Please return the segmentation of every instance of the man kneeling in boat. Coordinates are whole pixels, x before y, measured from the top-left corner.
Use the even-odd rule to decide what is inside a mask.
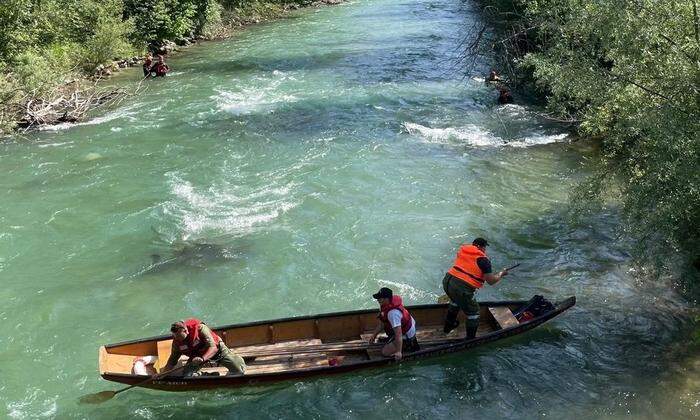
[[[193,318],[173,323],[170,330],[173,337],[171,354],[163,371],[172,369],[177,363],[181,355],[185,355],[189,358],[186,365],[183,369],[183,376],[199,376],[201,367],[212,366],[222,366],[228,369],[228,375],[245,373],[246,366],[243,358],[231,351],[220,337],[201,321]]]
[[[380,313],[378,317],[379,322],[372,335],[369,341],[370,344],[374,343],[379,333],[384,330],[388,337],[388,341],[382,349],[382,354],[386,357],[392,356],[397,360],[401,360],[403,351],[410,352],[414,352],[419,350],[419,346],[416,338],[416,325],[415,321],[408,311],[404,308],[401,297],[393,294],[392,290],[388,288],[381,288],[378,293],[374,294],[373,298],[377,300],[380,306]]]
[[[502,278],[508,274],[508,270],[503,270],[496,274],[492,274],[491,262],[486,254],[487,241],[483,238],[475,238],[471,245],[464,244],[459,249],[452,268],[448,270],[443,280],[443,289],[450,299],[443,332],[449,333],[459,325],[457,318],[460,309],[466,314],[466,338],[470,339],[475,337],[479,326],[480,308],[474,296],[476,290],[482,287],[485,282],[491,285],[498,283]]]

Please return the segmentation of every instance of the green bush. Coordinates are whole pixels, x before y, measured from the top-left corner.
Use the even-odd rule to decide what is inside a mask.
[[[98,23],[96,31],[82,47],[77,61],[82,64],[83,70],[90,71],[100,64],[135,54],[136,52],[135,48],[128,42],[127,37],[134,31],[133,22],[129,20],[123,22],[117,19],[102,18]]]
[[[696,1],[614,0],[513,0],[509,3],[502,0],[485,0],[486,4],[497,6],[500,14],[507,17],[513,29],[509,35],[510,47],[505,53],[518,71],[520,78],[532,78],[546,100],[549,112],[558,117],[578,122],[578,130],[582,135],[601,139],[601,170],[580,187],[575,197],[580,205],[600,202],[613,193],[626,215],[628,232],[638,239],[636,255],[645,261],[673,261],[665,257],[681,252],[700,265],[700,129],[700,20]]]
[[[164,41],[200,35],[211,36],[219,34],[224,7],[236,5],[243,14],[277,10],[283,2],[270,1],[224,0],[0,0],[0,101],[0,135],[14,124],[12,113],[22,108],[21,98],[40,96],[65,81],[80,76],[75,71],[81,71],[83,75],[92,73],[97,66],[142,52],[149,46],[160,46]]]

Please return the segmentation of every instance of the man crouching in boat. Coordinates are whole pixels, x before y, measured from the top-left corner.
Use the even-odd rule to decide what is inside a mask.
[[[387,288],[381,288],[378,293],[374,294],[373,298],[377,300],[380,306],[380,313],[378,317],[379,322],[372,335],[369,341],[370,344],[374,343],[379,333],[383,330],[388,335],[388,340],[386,344],[382,349],[382,354],[386,357],[393,356],[397,361],[402,359],[402,351],[411,352],[419,351],[419,346],[416,337],[416,324],[414,319],[404,307],[400,296],[394,295],[391,289]]]
[[[189,358],[183,370],[183,376],[199,376],[201,368],[207,366],[222,366],[228,369],[228,375],[245,373],[246,366],[243,358],[231,351],[225,344],[222,339],[200,320],[194,318],[173,323],[170,328],[173,338],[171,354],[163,370],[172,369],[177,363],[181,355],[185,355]]]
[[[491,285],[498,283],[502,278],[508,274],[508,270],[503,270],[496,274],[492,274],[491,262],[486,254],[487,241],[483,238],[475,238],[471,245],[464,244],[459,249],[452,268],[448,270],[443,280],[443,289],[450,299],[443,332],[449,333],[459,325],[457,318],[460,309],[466,314],[466,339],[475,338],[479,324],[480,308],[474,296],[476,290],[482,287],[485,282]]]

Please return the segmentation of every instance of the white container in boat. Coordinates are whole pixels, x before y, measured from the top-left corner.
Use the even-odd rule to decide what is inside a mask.
[[[138,375],[148,375],[148,372],[145,366],[153,364],[157,360],[157,356],[146,356],[135,359],[132,369],[132,373]]]
[[[158,357],[156,356],[148,355],[150,356],[144,356],[140,358],[144,363],[145,365],[149,365],[153,364],[157,361]]]
[[[147,375],[146,365],[145,364],[142,360],[138,359],[134,362],[134,364],[132,368],[132,373],[136,375]]]

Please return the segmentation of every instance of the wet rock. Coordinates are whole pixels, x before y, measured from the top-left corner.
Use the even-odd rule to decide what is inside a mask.
[[[175,269],[179,269],[185,267],[205,268],[210,265],[230,261],[235,258],[240,251],[233,251],[229,248],[221,245],[198,241],[191,242],[187,241],[176,243],[171,245],[172,250],[165,255],[161,254],[150,254],[151,264],[142,274],[149,274],[158,273]]]
[[[66,112],[56,120],[59,122],[62,122],[73,123],[78,121],[78,118],[72,115],[69,115],[68,112]]]
[[[177,45],[182,46],[187,46],[191,43],[189,39],[187,38],[179,38],[175,41]]]
[[[92,152],[87,154],[86,154],[83,159],[85,161],[94,161],[102,158],[102,155],[98,153],[94,152]]]

